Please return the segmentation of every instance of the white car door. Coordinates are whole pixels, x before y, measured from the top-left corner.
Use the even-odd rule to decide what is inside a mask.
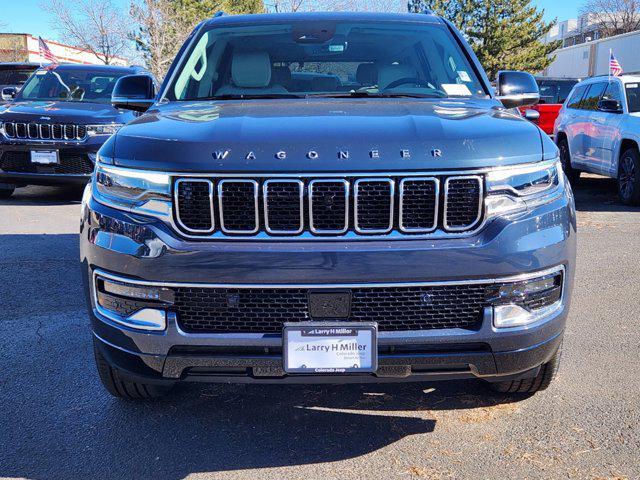
[[[615,157],[617,148],[621,141],[621,129],[623,122],[625,113],[612,113],[598,112],[598,117],[596,121],[597,134],[601,140],[599,144],[600,148],[598,152],[599,164],[599,169],[601,174],[608,176],[617,177],[617,162]],[[613,100],[617,100],[623,108],[623,112],[625,112],[624,101],[621,84],[618,79],[612,79],[610,80],[604,93],[601,99]]]
[[[582,160],[584,169],[590,172],[597,173],[601,173],[601,159],[603,144],[601,133],[602,126],[606,124],[606,118],[609,114],[598,111],[598,104],[603,94],[607,87],[607,82],[604,81],[592,83],[586,93],[581,103],[581,108],[584,112],[584,119],[581,123],[581,130],[584,136],[583,143],[583,156]]]
[[[583,117],[585,112],[580,107],[582,99],[589,85],[578,85],[571,95],[563,109],[563,113],[562,126],[567,137],[572,164],[575,166],[583,164],[584,152]]]

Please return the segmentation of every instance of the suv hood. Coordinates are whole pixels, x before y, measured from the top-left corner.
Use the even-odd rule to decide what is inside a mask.
[[[288,172],[420,170],[470,168],[538,161],[542,159],[543,148],[539,128],[517,115],[498,108],[496,100],[446,101],[415,99],[348,99],[299,99],[202,102],[173,102],[153,109],[120,130],[114,139],[100,153],[114,158],[117,165],[180,172],[251,171]]]
[[[0,121],[33,122],[95,124],[118,122],[123,122],[133,118],[133,114],[121,112],[113,108],[110,104],[81,102],[49,101],[12,101],[1,113]],[[126,116],[126,120],[121,119]]]

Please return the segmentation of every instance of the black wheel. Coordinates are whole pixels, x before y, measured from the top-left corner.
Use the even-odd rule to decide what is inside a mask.
[[[13,194],[15,190],[15,186],[10,184],[0,184],[0,199],[8,199]]]
[[[576,185],[580,178],[580,171],[575,169],[571,166],[571,159],[570,152],[567,140],[563,138],[559,140],[557,145],[559,149],[560,157],[561,164],[567,178],[572,185]]]
[[[624,204],[631,205],[640,205],[640,155],[636,149],[632,148],[625,151],[620,158],[618,177],[618,191],[620,199]]]
[[[530,378],[520,380],[500,382],[490,383],[491,388],[496,392],[512,394],[532,394],[547,389],[550,384],[557,374],[560,362],[562,350],[562,346],[560,346],[552,358],[546,363],[542,365],[537,376]]]
[[[143,400],[157,398],[164,396],[172,389],[172,386],[134,382],[129,380],[124,379],[119,375],[118,371],[110,366],[97,347],[94,339],[94,355],[97,368],[100,379],[103,385],[109,393],[115,397],[130,400]]]

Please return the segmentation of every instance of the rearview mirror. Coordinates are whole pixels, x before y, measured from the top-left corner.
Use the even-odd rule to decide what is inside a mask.
[[[602,112],[610,113],[614,113],[618,114],[623,113],[622,105],[618,100],[612,99],[601,99],[598,104],[598,110]]]
[[[119,78],[114,88],[111,99],[111,103],[115,108],[131,110],[141,112],[148,110],[155,101],[156,93],[155,83],[152,77],[145,75],[130,75]]]
[[[529,73],[517,71],[499,71],[497,78],[497,84],[498,98],[507,109],[525,106],[534,105],[539,102],[539,89],[534,77]]]
[[[1,98],[5,101],[10,101],[14,99],[17,93],[17,89],[14,87],[7,87],[2,89]]]

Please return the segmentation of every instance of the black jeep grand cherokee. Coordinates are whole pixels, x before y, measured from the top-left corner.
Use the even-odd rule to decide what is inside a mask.
[[[0,198],[8,198],[17,187],[32,185],[86,184],[92,172],[97,151],[110,135],[116,132],[121,126],[134,118],[134,112],[113,108],[110,102],[113,88],[118,79],[129,74],[143,74],[147,72],[139,67],[124,67],[68,64],[39,69],[31,77],[16,96],[0,113]]]

